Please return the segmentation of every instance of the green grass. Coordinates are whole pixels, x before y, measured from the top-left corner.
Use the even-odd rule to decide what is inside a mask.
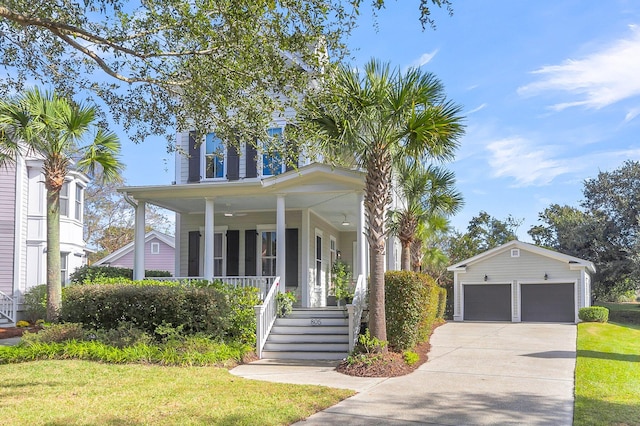
[[[313,413],[333,405],[355,392],[318,386],[307,386],[253,381],[233,376],[226,369],[211,367],[167,367],[151,365],[117,365],[75,360],[60,361],[40,361],[18,364],[0,365],[2,425],[79,425],[98,424],[121,425],[139,424],[168,425],[286,425],[305,418]]]
[[[629,324],[640,324],[640,303],[622,303],[600,302],[595,303],[600,306],[603,306],[609,309],[609,321],[613,322]]]
[[[640,326],[628,324],[602,323],[580,323],[578,327],[577,358],[576,369],[574,426],[591,425],[640,425]]]

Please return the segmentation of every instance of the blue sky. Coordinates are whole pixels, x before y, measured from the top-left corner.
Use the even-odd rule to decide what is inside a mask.
[[[378,13],[377,25],[373,24],[371,13],[365,10],[349,42],[354,57],[353,66],[361,66],[373,57],[404,69],[418,65],[442,79],[449,98],[462,105],[467,127],[456,160],[447,166],[456,172],[459,189],[465,197],[465,208],[451,220],[454,227],[463,231],[471,218],[483,210],[501,219],[511,215],[524,221],[518,232],[521,240],[529,240],[526,231],[537,222],[538,213],[552,203],[577,205],[582,197],[582,182],[602,171],[615,169],[628,159],[640,161],[640,2],[634,0],[572,1],[454,0],[454,16],[449,17],[445,11],[433,10],[438,29],[422,29],[418,20],[418,0],[387,0],[387,8]],[[135,145],[123,138],[123,155],[127,168],[125,175],[129,185],[167,184],[173,180],[173,158],[157,148],[163,144],[161,140]]]

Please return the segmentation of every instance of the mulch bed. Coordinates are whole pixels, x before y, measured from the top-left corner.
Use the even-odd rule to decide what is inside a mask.
[[[394,377],[409,374],[414,371],[428,360],[428,353],[430,349],[429,340],[418,345],[412,350],[418,354],[419,359],[416,363],[409,365],[405,362],[402,353],[393,352],[389,352],[385,354],[373,354],[374,360],[367,360],[367,362],[357,362],[350,365],[345,359],[337,366],[336,371],[348,375],[360,377]],[[434,324],[432,331],[445,322]]]
[[[29,327],[12,327],[0,328],[0,339],[5,339],[15,337],[22,337],[23,333],[27,331],[35,333],[42,329],[40,327],[33,326]]]

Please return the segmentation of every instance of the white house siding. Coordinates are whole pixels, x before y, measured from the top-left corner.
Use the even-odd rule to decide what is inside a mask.
[[[14,267],[15,227],[16,196],[15,192],[16,184],[16,169],[14,165],[9,165],[0,169],[0,200],[3,200],[0,204],[0,291],[8,295],[12,295],[13,291]]]

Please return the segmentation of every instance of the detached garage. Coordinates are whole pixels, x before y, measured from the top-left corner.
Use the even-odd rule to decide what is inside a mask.
[[[591,276],[596,270],[591,262],[518,241],[510,242],[451,266],[447,269],[454,272],[454,321],[486,321],[577,322],[579,308],[590,306]]]

